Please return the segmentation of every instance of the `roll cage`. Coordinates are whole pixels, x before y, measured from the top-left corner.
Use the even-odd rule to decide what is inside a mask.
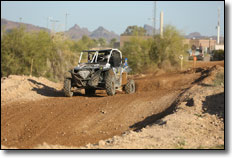
[[[102,60],[105,64],[110,63],[117,67],[118,66],[121,64],[122,64],[122,55],[121,51],[120,51],[117,49],[106,49],[102,50],[85,50],[81,52],[78,64],[80,64],[82,59],[82,57],[84,53],[88,53],[88,63],[98,63]]]

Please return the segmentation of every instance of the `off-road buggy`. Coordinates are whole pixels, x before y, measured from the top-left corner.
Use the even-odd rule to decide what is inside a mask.
[[[127,60],[125,60],[125,63],[122,63],[122,53],[117,49],[107,49],[103,50],[89,50],[81,52],[78,64],[75,68],[69,71],[71,75],[65,78],[64,82],[64,86],[63,88],[65,96],[69,97],[73,97],[73,89],[77,88],[78,89],[85,89],[85,95],[94,95],[96,90],[106,90],[107,95],[111,96],[115,95],[116,90],[123,90],[129,94],[135,92],[135,84],[134,80],[128,79],[127,73],[131,70],[127,64]]]

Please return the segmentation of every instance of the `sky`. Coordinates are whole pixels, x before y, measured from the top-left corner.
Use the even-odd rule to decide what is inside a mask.
[[[77,23],[81,27],[88,28],[91,32],[101,26],[110,31],[113,31],[118,34],[123,33],[128,26],[133,25],[144,26],[144,24],[152,25],[152,21],[154,9],[154,1],[86,1],[43,1],[20,1],[1,1],[1,18],[18,22],[21,20],[24,23],[28,23],[39,26],[52,28],[52,22],[47,23],[47,18],[60,21],[55,24],[56,31],[63,31],[65,28],[65,14],[68,13],[67,20],[67,27],[68,29]],[[221,35],[224,35],[224,1],[157,1],[156,22],[156,28],[159,29],[160,22],[159,22],[161,10],[164,14],[164,25],[172,25],[182,32],[187,35],[192,32],[198,32],[206,36],[216,35],[217,33],[216,27],[218,19],[218,8],[220,8],[220,15]]]

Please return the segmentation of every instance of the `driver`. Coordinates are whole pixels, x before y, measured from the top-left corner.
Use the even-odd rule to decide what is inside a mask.
[[[92,54],[89,53],[88,56],[88,62],[91,62],[92,60],[92,56],[93,58]]]
[[[102,56],[101,61],[107,62],[107,61],[110,56],[110,54],[106,53],[105,53],[103,57]]]
[[[110,56],[110,54],[105,53],[104,57],[104,61],[107,61]]]

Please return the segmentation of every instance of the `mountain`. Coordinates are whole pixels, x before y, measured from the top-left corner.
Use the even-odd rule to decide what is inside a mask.
[[[145,24],[144,27],[143,27],[146,32],[147,35],[153,35],[153,27],[149,25]]]
[[[100,38],[104,38],[108,41],[112,40],[110,39],[116,38],[118,41],[120,37],[118,36],[120,35],[118,35],[112,31],[111,32],[107,30],[101,26],[99,27],[90,34],[90,37],[96,39]]]
[[[190,38],[200,39],[206,36],[202,36],[199,32],[192,32],[194,33],[190,33],[190,34],[185,36],[185,38],[187,38],[192,39]]]
[[[151,26],[147,24],[145,24],[144,27],[143,27],[146,32],[147,35],[153,35],[153,26]],[[157,34],[161,33],[159,31],[161,30],[157,29],[156,30],[156,34]]]
[[[72,39],[75,40],[81,39],[83,35],[89,36],[89,37],[94,39],[103,38],[107,40],[108,41],[109,41],[113,38],[117,38],[115,39],[119,40],[119,35],[115,34],[112,30],[111,32],[107,30],[101,26],[97,28],[97,29],[92,32],[91,32],[86,28],[80,28],[76,23],[74,26],[69,29],[69,30],[64,33]]]
[[[107,30],[101,26],[92,32],[90,31],[86,28],[82,28],[76,24],[64,33],[66,35],[72,39],[75,40],[81,39],[83,35],[90,36],[88,37],[96,39],[100,38],[104,38],[108,41],[109,41],[113,38],[116,38],[119,42],[119,35],[118,35],[112,31],[111,32]],[[13,29],[14,28],[19,28],[21,25],[25,27],[26,31],[37,31],[44,30],[48,32],[50,32],[50,30],[46,28],[37,26],[30,24],[23,23],[10,21],[11,20],[1,19],[1,30],[3,29],[7,31],[9,31]],[[2,35],[2,30],[1,33]]]
[[[70,38],[75,40],[80,39],[81,39],[83,35],[89,36],[91,33],[87,28],[80,28],[76,23],[74,26],[69,29],[69,30],[65,32],[66,35],[70,37]]]
[[[38,31],[42,30],[50,32],[51,31],[46,28],[37,26],[30,24],[23,23],[10,21],[11,20],[1,19],[1,30],[3,29],[7,31],[9,31],[13,29],[13,28],[17,28],[21,26],[25,27],[26,31]]]
[[[192,32],[194,33],[190,33],[184,37],[190,39],[196,38],[194,39],[210,39],[210,38],[214,40],[217,40],[217,36],[204,36],[202,35],[198,32]],[[224,43],[224,38],[222,35],[220,38],[220,43]]]

